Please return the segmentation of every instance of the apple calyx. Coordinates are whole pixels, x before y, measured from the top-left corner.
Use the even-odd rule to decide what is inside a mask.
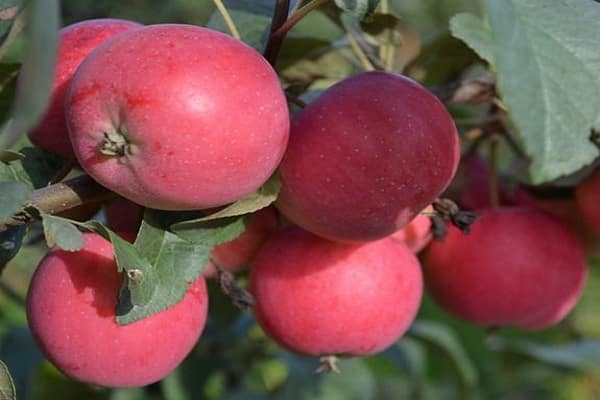
[[[114,132],[103,132],[104,138],[100,145],[100,152],[105,155],[115,157],[124,157],[132,154],[131,144],[127,137],[121,132],[118,131]]]

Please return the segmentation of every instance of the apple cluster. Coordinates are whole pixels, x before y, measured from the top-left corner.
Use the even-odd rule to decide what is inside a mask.
[[[254,314],[262,329],[281,345],[300,354],[364,356],[380,352],[402,337],[418,313],[424,286],[447,312],[482,326],[512,326],[536,330],[556,323],[572,309],[585,284],[586,262],[583,248],[569,226],[535,207],[481,207],[469,236],[450,226],[444,242],[431,242],[430,205],[449,187],[461,158],[456,126],[442,103],[424,87],[405,76],[384,72],[366,72],[341,80],[291,118],[277,73],[259,53],[236,39],[202,27],[171,24],[143,26],[130,21],[103,19],[80,22],[62,29],[52,99],[44,119],[30,134],[31,142],[76,161],[94,180],[122,197],[106,206],[106,225],[131,243],[135,240],[144,207],[163,210],[206,210],[230,204],[255,191],[278,170],[282,186],[276,203],[251,215],[245,231],[233,241],[215,246],[210,262],[177,305],[125,326],[117,324],[115,316],[121,277],[111,243],[95,233],[84,233],[84,247],[76,253],[52,248],[34,272],[27,300],[28,323],[40,347],[52,363],[69,377],[101,386],[143,386],[162,379],[186,357],[200,337],[207,318],[208,299],[205,280],[215,276],[216,267],[235,273],[250,265],[249,289],[255,300]],[[600,176],[577,192],[583,210],[600,215],[586,192],[599,193]]]

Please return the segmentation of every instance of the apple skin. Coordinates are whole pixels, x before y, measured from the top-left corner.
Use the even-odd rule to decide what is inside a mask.
[[[594,230],[596,234],[600,235],[600,170],[596,170],[593,174],[588,177],[578,185],[575,190],[575,196],[576,202],[582,216],[589,226]]]
[[[280,167],[282,185],[277,204],[281,212],[294,223],[318,235],[333,240],[348,242],[359,242],[375,240],[389,235],[404,226],[439,195],[448,185],[455,173],[459,159],[459,141],[455,125],[442,103],[418,83],[400,75],[383,72],[366,72],[346,79],[331,87],[293,118],[289,144]]]
[[[423,250],[429,243],[432,239],[431,226],[431,221],[429,216],[423,214],[419,214],[414,218],[404,227],[390,236],[393,239],[405,243],[410,250],[415,254],[416,254]],[[433,206],[428,206],[424,211],[429,212],[433,212]]]
[[[143,207],[124,198],[118,198],[108,203],[105,208],[106,223],[107,227],[124,239],[131,243],[135,242],[143,217]]]
[[[160,380],[173,370],[192,349],[200,336],[206,321],[208,301],[205,280],[201,277],[192,283],[183,299],[173,307],[146,318],[124,326],[119,326],[114,318],[121,278],[117,270],[112,245],[98,234],[84,233],[84,248],[78,253],[52,249],[41,262],[33,276],[27,298],[27,315],[30,329],[42,351],[53,364],[66,375],[76,380],[107,387],[120,387],[143,386]]]
[[[552,216],[536,209],[521,206],[478,210],[479,218],[472,226],[470,234],[466,235],[451,225],[444,242],[433,241],[424,254],[423,267],[426,287],[438,304],[449,313],[464,320],[483,326],[512,326],[527,330],[539,330],[555,324],[571,311],[583,290],[587,275],[586,260],[583,249],[574,232],[564,223]]]
[[[285,97],[276,74],[266,60],[255,50],[230,36],[198,26],[167,24],[147,26],[116,37],[92,53],[82,64],[73,79],[67,101],[67,122],[75,153],[83,169],[101,184],[133,202],[152,208],[170,210],[203,209],[230,203],[258,189],[272,174],[282,158],[289,137],[289,115]]]
[[[74,157],[72,146],[68,135],[68,131],[65,119],[65,99],[68,87],[75,72],[80,64],[91,52],[110,38],[123,32],[141,27],[142,25],[131,21],[116,19],[94,19],[80,22],[62,28],[59,33],[59,43],[54,80],[52,84],[50,101],[44,116],[36,128],[29,133],[30,142],[43,148],[68,158]]]
[[[258,322],[265,332],[281,345],[293,351],[307,355],[339,355],[364,356],[382,351],[403,335],[416,316],[422,296],[422,277],[419,262],[411,251],[402,243],[387,238],[363,244],[346,244],[327,240],[295,227],[290,227],[272,236],[259,252],[250,271],[250,290],[256,299],[255,314]]]
[[[251,216],[248,224],[245,230],[235,239],[229,242],[223,243],[214,247],[211,258],[221,267],[229,272],[236,273],[251,265],[256,255],[261,247],[269,237],[272,234],[276,231],[278,223],[276,211],[272,206],[259,210]],[[216,270],[213,263],[209,262],[203,273],[205,277],[212,277],[216,276]]]

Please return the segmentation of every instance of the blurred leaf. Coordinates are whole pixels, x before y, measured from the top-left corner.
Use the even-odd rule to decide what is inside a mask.
[[[147,212],[141,225],[136,242],[132,245],[96,221],[82,224],[110,239],[113,244],[119,269],[125,272],[126,277],[121,288],[117,310],[117,322],[123,325],[131,323],[166,309],[178,303],[188,290],[189,283],[197,279],[209,260],[213,244],[209,243],[193,243],[183,239],[163,228],[159,219],[152,212]]]
[[[27,230],[26,226],[15,226],[17,227],[12,227],[0,233],[0,274],[7,263],[15,257],[21,247],[24,236]]]
[[[5,150],[0,152],[0,162],[7,164],[11,163],[11,162],[23,160],[25,157],[25,155],[19,152],[11,150]]]
[[[22,182],[15,181],[11,182],[0,182],[0,221],[8,218],[19,211],[25,202],[29,192],[29,188]]]
[[[276,200],[281,186],[281,182],[278,174],[275,174],[255,192],[243,197],[243,198],[217,212],[197,220],[198,221],[207,221],[221,218],[237,216],[252,213],[268,206]]]
[[[540,362],[566,368],[574,369],[596,373],[600,372],[600,340],[588,340],[564,344],[544,344],[520,340],[508,340],[498,337],[496,337],[489,341],[489,347],[494,350],[513,353],[530,357]]]
[[[0,64],[0,121],[5,121],[9,114],[15,96],[17,79],[18,73],[22,64],[14,63],[9,64]]]
[[[357,358],[340,360],[339,365],[341,373],[335,373],[315,374],[314,371],[317,366],[314,359],[309,359],[290,355],[284,359],[288,365],[290,375],[284,386],[278,393],[277,399],[298,400],[367,400],[376,398],[376,383],[374,375],[364,364],[362,360]]]
[[[423,344],[417,340],[410,337],[403,337],[400,341],[385,351],[382,356],[393,361],[396,366],[407,372],[410,378],[411,392],[414,398],[419,398],[419,393],[422,392],[425,381],[427,368],[426,367],[426,350]]]
[[[71,221],[65,218],[55,216],[43,213],[41,214],[43,225],[43,229],[47,244],[51,248],[55,246],[67,251],[79,251],[83,246],[83,235]]]
[[[0,360],[0,399],[5,400],[16,400],[16,391],[14,383],[12,377],[8,368],[4,363],[4,362]]]
[[[590,132],[593,127],[600,128],[600,53],[597,46],[600,41],[600,8],[596,2],[575,0],[548,2],[544,0],[511,0],[504,2],[487,0],[488,18],[493,40],[493,57],[499,92],[511,118],[517,128],[527,154],[531,157],[530,176],[533,183],[540,184],[571,173],[588,164],[599,155],[598,148],[589,141]]]
[[[5,41],[9,32],[13,25],[15,18],[19,11],[21,0],[0,0],[0,46]]]
[[[59,0],[31,0],[27,2],[25,33],[28,39],[25,57],[19,80],[12,118],[6,122],[0,135],[0,149],[8,149],[18,141],[19,137],[35,126],[38,121],[43,115],[50,97],[50,93],[53,80],[58,42],[58,30],[60,25]]]
[[[489,28],[482,19],[474,15],[466,13],[463,13],[453,16],[450,22],[450,28],[453,36],[462,40],[478,54],[483,59],[494,66],[493,57],[493,42],[492,33]]]
[[[233,240],[243,232],[246,226],[246,221],[244,217],[237,216],[206,221],[195,220],[185,221],[171,225],[171,230],[180,237],[194,243],[216,245]]]
[[[30,399],[30,392],[34,390],[35,385],[31,385],[33,372],[43,362],[43,356],[40,352],[27,326],[12,326],[2,340],[0,348],[0,357],[8,367],[10,371],[16,387],[16,392],[19,393],[19,398],[26,399]],[[63,398],[61,392],[61,399]]]
[[[16,154],[22,154],[24,158],[14,160],[8,163],[0,163],[0,182],[11,181],[19,181],[25,183],[31,189],[36,189],[47,186],[54,175],[63,167],[65,160],[61,157],[53,154],[37,147],[24,147]],[[12,152],[8,151],[3,154],[9,154]]]
[[[379,0],[335,0],[335,3],[338,7],[354,16],[359,19],[363,19],[368,15],[373,12],[379,3]]]
[[[452,330],[446,325],[438,322],[422,320],[419,320],[414,322],[409,331],[410,336],[420,340],[433,347],[443,352],[448,358],[462,385],[466,389],[470,389],[477,386],[478,377],[477,370],[458,339]]]
[[[33,400],[46,400],[56,398],[58,392],[60,400],[107,400],[105,395],[106,391],[88,384],[72,380],[64,375],[48,362],[45,362],[28,377],[27,388],[32,394],[24,396],[19,392],[24,399]]]

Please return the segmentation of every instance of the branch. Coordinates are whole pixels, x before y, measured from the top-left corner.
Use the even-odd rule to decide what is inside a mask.
[[[273,11],[271,26],[268,40],[263,54],[269,63],[274,67],[286,34],[278,35],[275,34],[279,29],[287,20],[290,0],[277,0],[275,7]]]
[[[51,214],[56,214],[81,205],[85,203],[96,202],[101,202],[116,197],[115,193],[100,185],[87,175],[83,175],[64,182],[58,183],[33,191],[28,197],[26,204],[34,207],[44,213]],[[24,225],[35,220],[35,216],[30,213],[23,211],[6,220],[0,222],[0,232],[14,226]]]

